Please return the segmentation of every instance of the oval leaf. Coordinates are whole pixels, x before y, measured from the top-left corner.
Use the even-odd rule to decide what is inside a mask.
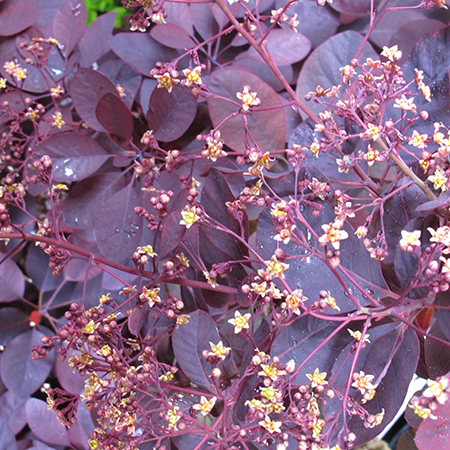
[[[297,84],[296,93],[302,99],[307,92],[315,91],[317,85],[321,85],[325,89],[338,85],[342,80],[342,75],[339,69],[352,61],[364,38],[358,33],[350,30],[336,35],[329,39],[314,50],[305,62],[300,73]],[[375,60],[378,56],[369,43],[365,43],[363,51],[363,58],[371,57]],[[325,108],[324,105],[309,101],[308,106],[313,112],[317,114]],[[304,118],[307,116],[302,112]]]
[[[39,5],[33,1],[18,1],[18,2],[11,4],[0,12],[0,36],[10,36],[18,33],[33,25],[39,15],[40,9]]]
[[[142,217],[136,214],[134,210],[138,204],[139,198],[131,185],[128,185],[113,196],[100,208],[94,222],[94,230],[95,236],[100,252],[106,257],[116,261],[122,261],[127,258],[130,258],[138,245],[142,234]]]
[[[35,329],[18,336],[6,346],[5,350],[2,356],[1,375],[3,381],[10,391],[19,397],[28,397],[41,387],[42,384],[46,379],[52,367],[55,354],[51,353],[46,358],[39,360],[33,360],[31,357],[31,347],[37,345],[41,345],[41,338],[45,335]]]
[[[210,376],[212,371],[211,364],[201,355],[204,350],[210,350],[209,342],[218,343],[220,339],[216,326],[210,315],[201,310],[197,310],[189,315],[189,322],[182,325],[174,330],[172,342],[175,356],[180,366],[184,373],[194,384],[207,390],[212,392],[212,387],[210,383]]]
[[[157,61],[169,61],[173,59],[177,56],[176,50],[169,49],[156,42],[148,33],[120,33],[112,37],[111,43],[111,47],[114,53],[137,70],[144,75],[149,76],[151,69],[154,68]]]
[[[64,55],[68,57],[84,33],[87,17],[87,10],[84,2],[77,0],[66,0],[61,7],[56,15],[53,26],[53,32],[54,36],[62,46],[61,50]]]
[[[191,48],[195,45],[194,41],[190,38],[189,34],[181,27],[173,23],[167,23],[163,25],[157,25],[151,29],[150,34],[157,42],[170,48],[179,49],[187,49]]]
[[[109,41],[112,33],[117,12],[109,12],[99,16],[86,30],[79,42],[79,49],[81,54],[80,63],[81,67],[89,67],[102,56],[109,51],[110,47]]]
[[[47,443],[56,445],[69,446],[70,444],[67,434],[67,429],[59,422],[55,413],[47,409],[47,403],[36,398],[30,398],[27,402],[25,408],[28,424],[33,433],[40,439]]]
[[[15,450],[17,449],[17,445],[15,437],[5,422],[1,419],[0,420],[0,450]]]
[[[216,71],[211,76],[210,90],[213,93],[237,102],[236,93],[242,92],[244,85],[249,85],[252,92],[256,92],[258,97],[261,101],[261,107],[265,108],[278,105],[281,103],[275,91],[254,74],[232,68]],[[284,148],[286,129],[286,116],[283,108],[267,111],[255,112],[247,117],[249,131],[263,152]],[[239,115],[229,120],[220,127],[221,134],[227,146],[236,151],[245,151],[244,142],[245,138],[243,120]],[[212,121],[215,127],[226,117],[238,110],[238,106],[220,99],[208,99],[208,105]]]
[[[25,284],[24,275],[14,261],[8,258],[0,265],[0,302],[9,302],[22,297],[25,290]],[[0,258],[4,257],[0,253]]]
[[[429,418],[422,421],[422,422],[418,429],[414,440],[419,450],[428,450],[433,449],[446,450],[450,450],[450,402],[447,401],[443,404],[437,403],[437,408],[433,410],[433,414],[438,418],[434,420]]]
[[[133,131],[133,117],[130,111],[123,101],[116,95],[111,93],[110,93],[106,93],[100,100],[97,105],[96,112],[96,117],[103,127],[110,133],[118,136],[125,140],[127,140],[131,138]]]
[[[149,109],[146,115],[149,128],[153,130],[155,138],[162,141],[167,142],[173,141],[182,136],[192,123],[195,117],[196,111],[196,101],[193,97],[190,89],[178,85],[173,87],[171,94],[165,89],[155,89],[150,98]]]
[[[105,161],[110,157],[103,148],[93,138],[80,134],[67,133],[53,136],[46,140],[38,147],[37,152],[38,156],[48,155],[52,158],[53,166],[53,180],[57,182],[71,182],[81,180],[96,172]]]
[[[26,424],[25,409],[25,404],[28,398],[21,398],[16,396],[10,391],[8,391],[0,397],[0,418],[7,424],[11,431],[15,434],[19,433]]]
[[[96,116],[96,110],[99,100],[107,93],[111,93],[119,96],[116,88],[112,82],[105,76],[95,70],[84,68],[78,70],[70,81],[69,85],[73,103],[77,112],[87,125],[98,131],[106,132],[105,128],[101,125]]]

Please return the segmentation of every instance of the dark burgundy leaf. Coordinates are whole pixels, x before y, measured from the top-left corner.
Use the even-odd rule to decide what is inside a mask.
[[[15,395],[10,391],[8,391],[0,397],[0,417],[8,426],[11,431],[15,434],[19,433],[26,424],[25,409],[25,404],[28,399],[28,397],[22,398]]]
[[[38,289],[44,292],[53,291],[61,283],[60,279],[52,275],[52,269],[48,267],[49,258],[40,247],[30,246],[28,250],[26,262],[26,270],[27,274],[33,281],[33,282]]]
[[[208,39],[212,37],[219,32],[218,22],[216,21],[212,12],[211,4],[203,3],[197,3],[189,5],[192,12],[193,21],[195,30],[199,33],[204,40]]]
[[[277,92],[284,90],[284,86],[273,72],[262,59],[259,55],[249,56],[254,52],[250,49],[239,54],[232,63],[233,68],[246,71],[247,69],[252,73],[260,78],[264,82],[272,87]],[[291,80],[293,76],[293,70],[291,64],[286,66],[281,66],[279,69],[284,78],[288,80]]]
[[[75,108],[77,112],[87,125],[98,131],[106,132],[105,128],[99,122],[96,117],[96,110],[99,100],[107,93],[111,93],[119,96],[116,87],[109,79],[102,74],[94,70],[85,68],[80,68],[69,82],[70,92]]]
[[[93,174],[110,157],[102,147],[91,137],[80,134],[66,133],[52,136],[43,142],[37,149],[37,155],[41,156],[48,155],[52,158],[53,166],[53,180],[57,182],[71,182],[81,180]]]
[[[176,50],[169,49],[156,42],[149,34],[135,33],[120,33],[112,37],[111,43],[111,47],[115,54],[145,76],[150,76],[150,70],[154,68],[157,61],[169,61],[173,59],[177,56]]]
[[[110,133],[118,136],[125,140],[129,140],[131,138],[133,131],[133,117],[130,111],[123,101],[116,95],[111,93],[106,93],[98,102],[96,110],[96,117],[103,127]]]
[[[25,289],[25,284],[24,275],[14,261],[8,258],[0,266],[0,302],[9,302],[17,299],[23,296]],[[1,260],[5,256],[0,253]]]
[[[86,30],[79,42],[79,49],[81,54],[80,63],[81,67],[89,67],[108,51],[111,48],[109,43],[113,28],[116,16],[116,12],[108,12],[97,17],[97,18]]]
[[[18,309],[13,307],[2,307],[0,315],[0,341],[4,347],[7,344],[18,335],[23,332],[29,331],[29,315]]]
[[[46,379],[53,365],[55,355],[52,353],[44,359],[40,360],[33,360],[31,357],[31,347],[35,345],[41,345],[41,339],[45,334],[35,329],[19,335],[7,345],[2,356],[1,375],[3,381],[10,391],[20,397],[28,397],[41,387],[42,384]]]
[[[352,339],[349,334],[345,329],[340,331],[334,336],[313,356],[303,365],[303,363],[330,335],[337,327],[334,323],[321,320],[308,315],[298,318],[288,326],[283,328],[272,345],[271,356],[279,356],[281,365],[293,359],[297,362],[297,366],[303,366],[296,376],[294,384],[304,384],[308,382],[307,373],[312,374],[316,368],[320,368],[320,371],[330,373],[337,356],[340,352]]]
[[[77,422],[70,427],[67,431],[68,437],[72,446],[77,449],[91,450],[89,443],[92,431],[94,431],[95,427],[91,414],[90,410],[86,409],[84,402],[80,402],[77,412]]]
[[[315,49],[306,60],[302,68],[298,79],[296,91],[297,95],[302,98],[309,92],[314,91],[319,84],[325,89],[341,84],[342,79],[342,75],[339,69],[344,66],[350,63],[363,41],[363,37],[358,33],[352,30],[348,30],[332,37]],[[378,56],[369,43],[366,43],[363,48],[363,57],[377,59]],[[323,110],[324,106],[310,101],[307,106],[316,114]],[[305,119],[306,115],[302,111],[302,115]]]
[[[154,40],[167,47],[177,49],[188,49],[194,47],[195,43],[184,29],[177,25],[172,23],[168,23],[155,26],[151,29],[150,34]]]
[[[141,329],[146,321],[149,311],[149,307],[147,302],[142,305],[137,305],[132,311],[130,315],[127,323],[130,333],[134,335],[134,336],[138,336]]]
[[[67,434],[67,430],[58,420],[56,414],[52,411],[48,410],[46,402],[35,398],[29,398],[25,407],[28,424],[33,433],[40,439],[47,443],[56,445],[69,446],[70,444]]]
[[[34,24],[39,15],[40,9],[39,5],[33,1],[19,1],[9,5],[0,12],[0,36],[9,36],[14,35],[24,30]]]
[[[173,211],[166,217],[164,222],[163,227],[161,238],[161,246],[158,253],[160,259],[167,258],[178,246],[183,238],[186,231],[186,227],[180,224],[181,216],[180,211]]]
[[[53,32],[53,24],[56,16],[61,6],[61,0],[32,0],[40,5],[40,13],[34,25],[42,31],[47,37],[52,36]]]
[[[272,88],[255,75],[233,68],[216,71],[212,73],[210,87],[212,93],[222,96],[239,103],[236,97],[236,92],[242,92],[244,86],[249,84],[252,92],[256,92],[258,97],[261,101],[261,107],[269,107],[281,104],[277,94]],[[286,117],[283,108],[267,111],[255,112],[247,117],[249,131],[263,152],[284,148],[285,141]],[[221,134],[227,146],[236,151],[244,151],[244,127],[241,116],[239,115],[229,120],[220,127]],[[220,99],[208,99],[208,105],[212,121],[215,127],[226,117],[238,110],[238,106]]]
[[[303,35],[290,29],[273,29],[265,41],[265,43],[269,52],[276,64],[281,66],[295,63],[305,58],[311,49],[311,42]],[[251,57],[256,57],[258,55],[255,49],[253,47],[246,53]]]
[[[401,434],[397,442],[396,450],[418,450],[416,445],[415,444],[414,440],[415,436],[415,432],[414,429],[410,428]]]
[[[349,14],[353,16],[361,15],[370,12],[371,4],[371,0],[334,0],[331,5],[333,9],[342,13]],[[374,8],[378,4],[378,0],[374,2]]]
[[[165,4],[165,8],[168,14],[167,23],[173,23],[184,29],[190,36],[194,36],[193,22],[192,18],[191,5],[186,3],[176,2],[168,2]]]
[[[426,364],[430,378],[435,379],[440,376],[442,376],[450,372],[450,345],[445,345],[430,338],[425,339],[425,356]],[[428,333],[433,336],[448,342],[447,338],[441,329],[438,321],[435,321]]]
[[[220,339],[216,326],[210,315],[203,311],[199,310],[189,313],[189,322],[182,325],[174,330],[172,341],[173,349],[176,359],[184,373],[190,380],[198,386],[209,391],[214,392],[214,388],[212,387],[210,377],[212,369],[210,363],[201,355],[204,350],[211,350],[209,342],[217,345]]]
[[[78,0],[66,0],[62,5],[55,18],[53,26],[53,32],[54,36],[62,46],[62,51],[65,56],[68,57],[84,33],[86,25],[87,15],[87,11],[85,3]]]
[[[116,261],[122,261],[127,258],[130,258],[138,245],[142,234],[142,217],[136,214],[134,210],[139,202],[139,198],[131,184],[118,192],[107,201],[99,210],[94,223],[95,238],[97,242],[100,252],[106,257]]]
[[[436,296],[434,304],[441,307],[434,309],[434,314],[439,324],[441,330],[446,337],[446,339],[450,341],[450,310],[448,309],[450,306],[450,294],[449,290],[444,292],[439,292]]]
[[[299,19],[299,24],[296,28],[299,33],[301,33],[309,39],[313,48],[317,46],[332,36],[339,25],[338,15],[331,7],[318,7],[316,3],[307,1],[302,1],[290,5],[288,15],[292,17],[295,13]],[[276,3],[275,10],[285,6],[282,0],[277,0]],[[289,22],[283,24],[280,26],[288,28],[289,26]]]
[[[124,187],[124,180],[121,173],[107,172],[89,177],[75,184],[69,191],[67,199],[64,204],[63,213],[63,217],[66,224],[70,227],[76,229],[87,229],[92,227],[95,216],[99,208],[112,196],[117,192]]]
[[[149,108],[149,104],[151,96],[157,85],[157,80],[155,79],[144,78],[142,84],[140,91],[140,103],[144,114],[147,114],[147,112]]]
[[[17,450],[17,445],[15,437],[5,422],[1,419],[0,420],[0,450]]]
[[[153,130],[156,139],[166,142],[171,142],[181,137],[193,122],[196,114],[197,103],[192,94],[189,88],[178,85],[176,85],[170,94],[166,89],[162,88],[154,90],[150,98],[149,107],[146,117],[148,123],[149,129]]]
[[[447,400],[444,404],[437,403],[437,408],[431,412],[438,418],[434,420],[429,418],[422,421],[422,422],[418,429],[414,440],[419,450],[428,450],[433,449],[446,450],[450,450],[450,404]]]
[[[431,211],[435,209],[441,208],[449,205],[450,203],[450,191],[446,191],[446,192],[442,194],[435,200],[425,202],[416,207],[416,211],[419,212]]]
[[[415,68],[424,72],[424,83],[430,87],[431,93],[431,102],[426,101],[421,94],[414,99],[419,111],[428,111],[429,115],[428,120],[423,120],[413,124],[411,127],[419,132],[429,132],[430,128],[434,122],[441,122],[446,123],[450,118],[450,98],[448,94],[450,88],[448,71],[450,64],[450,26],[442,28],[439,32],[426,34],[414,47],[407,62],[403,66],[404,76],[405,80],[410,80],[414,79]]]
[[[71,368],[67,360],[63,361],[59,361],[57,358],[55,365],[55,370],[58,381],[63,389],[71,393],[76,394],[81,394],[84,390],[85,387],[84,382],[88,375],[81,376],[78,372],[74,373]],[[69,350],[68,353],[67,358],[69,358],[75,353],[73,350]]]
[[[134,99],[138,92],[141,85],[142,76],[129,65],[117,57],[112,59],[109,59],[101,64],[98,70],[106,76],[116,87],[120,86],[123,90],[123,94],[121,96],[122,101],[131,109],[133,104]]]

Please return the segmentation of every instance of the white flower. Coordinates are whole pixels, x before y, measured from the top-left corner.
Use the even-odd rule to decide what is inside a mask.
[[[251,317],[251,316],[250,312],[243,315],[238,311],[235,311],[235,317],[227,321],[235,327],[234,331],[236,335],[237,334],[240,333],[243,329],[247,329],[249,328],[249,324],[248,322]]]

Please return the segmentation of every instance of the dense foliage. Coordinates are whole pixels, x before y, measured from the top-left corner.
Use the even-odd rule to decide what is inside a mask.
[[[353,448],[375,437],[400,409],[413,374],[429,379],[427,388],[412,399],[405,417],[417,432],[399,441],[403,448],[450,448],[447,436],[450,425],[450,257],[449,103],[450,15],[442,0],[375,0],[293,1],[289,0],[207,1],[122,0],[130,30],[114,30],[115,12],[102,14],[86,28],[88,8],[79,0],[0,0],[0,345],[0,449],[168,449],[316,450]]]

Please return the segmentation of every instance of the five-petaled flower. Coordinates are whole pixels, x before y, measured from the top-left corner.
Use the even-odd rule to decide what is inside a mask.
[[[169,72],[166,72],[162,75],[154,75],[154,76],[158,81],[157,89],[158,88],[166,88],[170,94],[172,92],[173,86],[174,84],[178,84],[180,81],[179,79],[173,78]]]
[[[358,373],[354,372],[353,377],[354,381],[351,386],[360,391],[361,395],[365,395],[366,391],[370,391],[375,389],[375,387],[372,383],[373,378],[374,380],[374,375],[366,375],[362,370]]]
[[[244,112],[248,112],[252,106],[257,106],[261,104],[261,99],[257,98],[257,94],[256,92],[252,92],[250,91],[251,87],[247,85],[243,87],[243,91],[241,94],[240,92],[236,93],[236,97],[242,102],[242,109]]]
[[[442,192],[445,192],[447,189],[447,185],[448,179],[445,174],[441,169],[441,168],[437,167],[433,175],[429,176],[427,179],[433,183],[434,190],[435,189],[441,189]]]
[[[191,86],[192,84],[196,84],[200,86],[204,83],[202,83],[201,74],[201,66],[197,66],[193,69],[184,69],[183,72],[186,78],[185,85],[187,86]]]
[[[161,299],[158,295],[160,288],[156,288],[148,289],[144,286],[143,288],[143,292],[140,294],[139,298],[142,300],[146,300],[151,308],[152,307],[156,304],[154,303],[160,303]]]
[[[238,311],[236,309],[235,313],[235,317],[227,321],[234,326],[234,330],[235,334],[241,333],[240,332],[244,329],[248,329],[249,327],[249,319],[251,318],[251,314],[247,313],[243,315]]]
[[[188,205],[181,211],[182,219],[179,223],[182,225],[185,225],[188,229],[196,222],[200,219],[196,212],[196,208],[195,206],[189,207]]]
[[[340,241],[348,238],[348,233],[344,230],[342,230],[343,222],[337,219],[335,222],[328,224],[323,224],[322,229],[324,230],[325,234],[320,237],[318,241],[320,245],[325,246],[328,242],[332,245],[334,249],[338,250],[340,246]]]
[[[399,50],[397,45],[395,45],[391,47],[384,46],[381,55],[384,56],[393,62],[398,60],[402,58],[402,52]]]
[[[270,417],[266,415],[264,420],[261,420],[258,424],[267,430],[270,434],[277,433],[281,433],[281,428],[282,422],[280,421],[273,421]]]
[[[204,416],[205,416],[209,413],[210,413],[214,406],[217,399],[216,397],[212,397],[212,398],[208,400],[205,396],[201,396],[200,403],[192,406],[193,409],[199,411]]]
[[[319,368],[316,368],[313,374],[306,374],[307,378],[311,381],[311,387],[313,388],[318,386],[322,386],[328,384],[328,381],[325,380],[327,373],[325,372],[319,372]]]
[[[212,350],[208,352],[208,356],[217,357],[221,359],[221,360],[225,360],[226,356],[230,353],[231,349],[232,348],[226,347],[224,347],[223,342],[219,341],[217,345],[211,342],[209,342],[211,349]]]
[[[420,236],[421,238],[421,230],[415,230],[411,232],[402,229],[401,233],[400,248],[405,251],[412,251],[414,246],[415,247],[420,247],[421,245]]]

